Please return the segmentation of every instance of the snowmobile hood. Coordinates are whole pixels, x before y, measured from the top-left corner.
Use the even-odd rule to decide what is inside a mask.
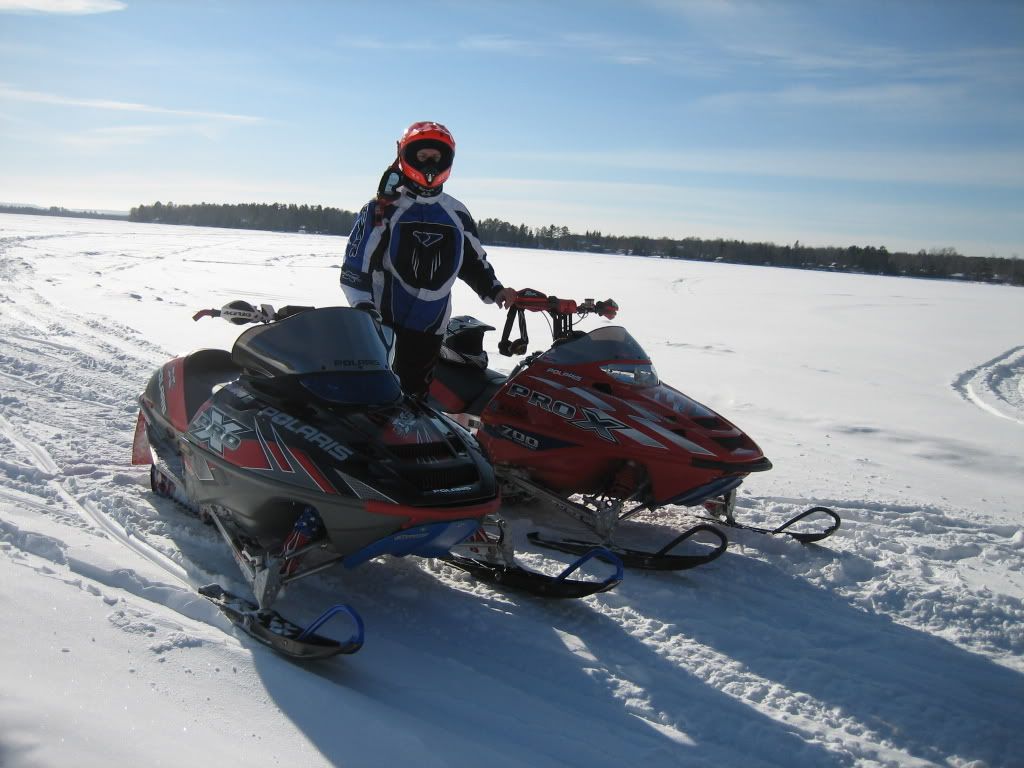
[[[329,494],[346,493],[357,487],[359,496],[374,490],[369,496],[411,506],[432,506],[440,500],[470,503],[495,497],[494,475],[473,438],[455,424],[407,398],[390,404],[356,408],[335,408],[272,398],[238,381],[220,389],[196,415],[184,437],[198,450],[237,469],[255,472],[267,480]]]

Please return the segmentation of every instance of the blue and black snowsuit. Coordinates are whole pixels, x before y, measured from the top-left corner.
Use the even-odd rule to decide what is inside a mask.
[[[475,223],[463,204],[446,193],[425,197],[404,189],[397,198],[390,200],[378,196],[361,209],[350,235],[341,275],[342,288],[351,306],[370,303],[380,312],[384,324],[396,332],[395,370],[408,394],[425,394],[436,362],[443,334],[451,314],[451,291],[457,277],[462,279],[488,304],[504,288],[496,277],[479,240]]]

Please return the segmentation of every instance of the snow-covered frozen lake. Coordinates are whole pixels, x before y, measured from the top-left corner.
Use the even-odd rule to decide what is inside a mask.
[[[137,396],[157,364],[197,347],[230,345],[238,329],[218,321],[192,322],[193,311],[240,298],[275,304],[345,304],[337,283],[344,238],[1,215],[0,234],[0,606],[12,630],[0,647],[0,764],[7,766],[202,764],[492,766],[1024,766],[1024,290],[1008,287],[634,258],[492,248],[489,255],[504,284],[572,298],[616,298],[620,322],[648,350],[663,378],[747,430],[775,465],[741,487],[739,506],[751,518],[768,520],[821,503],[843,516],[843,528],[819,547],[732,530],[729,551],[709,566],[678,573],[630,573],[616,590],[579,601],[551,603],[482,586],[442,564],[420,560],[379,560],[343,575],[330,572],[293,586],[279,604],[284,614],[306,621],[328,602],[350,602],[367,621],[367,644],[358,654],[307,667],[289,663],[238,632],[189,586],[216,580],[244,591],[230,556],[210,529],[149,492],[147,471],[130,465]],[[459,284],[455,309],[501,327],[505,315]],[[490,333],[491,364],[511,369]],[[543,319],[532,317],[531,340],[545,339]]]

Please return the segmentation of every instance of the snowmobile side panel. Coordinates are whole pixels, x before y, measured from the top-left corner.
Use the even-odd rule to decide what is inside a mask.
[[[184,443],[183,449],[186,460],[185,483],[188,495],[198,507],[210,505],[231,510],[231,520],[245,534],[271,549],[278,547],[291,532],[296,519],[305,506],[313,507],[319,513],[334,548],[342,555],[358,550],[377,539],[391,534],[400,528],[403,521],[402,517],[387,517],[368,511],[364,500],[348,494],[324,494],[317,486],[303,487],[283,484],[271,473],[259,473],[235,466],[221,457],[201,450],[190,443]],[[206,472],[197,471],[201,466]]]

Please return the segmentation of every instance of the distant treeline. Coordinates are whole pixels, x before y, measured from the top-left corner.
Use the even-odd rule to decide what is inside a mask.
[[[0,213],[32,215],[42,215],[85,218],[126,220],[128,216],[124,214],[99,212],[95,211],[78,211],[55,206],[44,208],[30,206],[0,205]]]
[[[274,203],[220,204],[205,203],[180,205],[157,202],[151,206],[141,205],[131,209],[129,216],[131,221],[291,232],[303,231],[312,233],[347,236],[350,232],[356,217],[352,212],[330,207]]]
[[[1024,285],[1024,260],[1019,258],[973,257],[961,255],[952,247],[912,253],[888,251],[884,246],[819,247],[802,245],[798,241],[791,245],[779,245],[772,243],[752,243],[734,240],[689,238],[681,239],[602,235],[599,231],[574,234],[565,227],[551,226],[532,229],[523,225],[516,226],[497,219],[486,219],[479,224],[482,239],[489,244],[571,251],[584,251],[703,261],[900,276],[955,279]]]
[[[598,231],[577,234],[557,225],[533,228],[488,217],[477,224],[484,244],[570,251],[629,254],[639,256],[900,276],[955,279],[1024,285],[1024,258],[966,257],[951,247],[913,253],[888,251],[884,246],[814,247],[799,244],[752,243],[734,240],[689,238],[679,239],[605,235]],[[179,205],[158,203],[132,208],[128,218],[132,221],[324,234],[348,236],[357,214],[332,207],[273,203]],[[0,212],[107,218],[125,218],[114,214],[72,211],[55,207],[44,209],[16,206],[0,206]]]

